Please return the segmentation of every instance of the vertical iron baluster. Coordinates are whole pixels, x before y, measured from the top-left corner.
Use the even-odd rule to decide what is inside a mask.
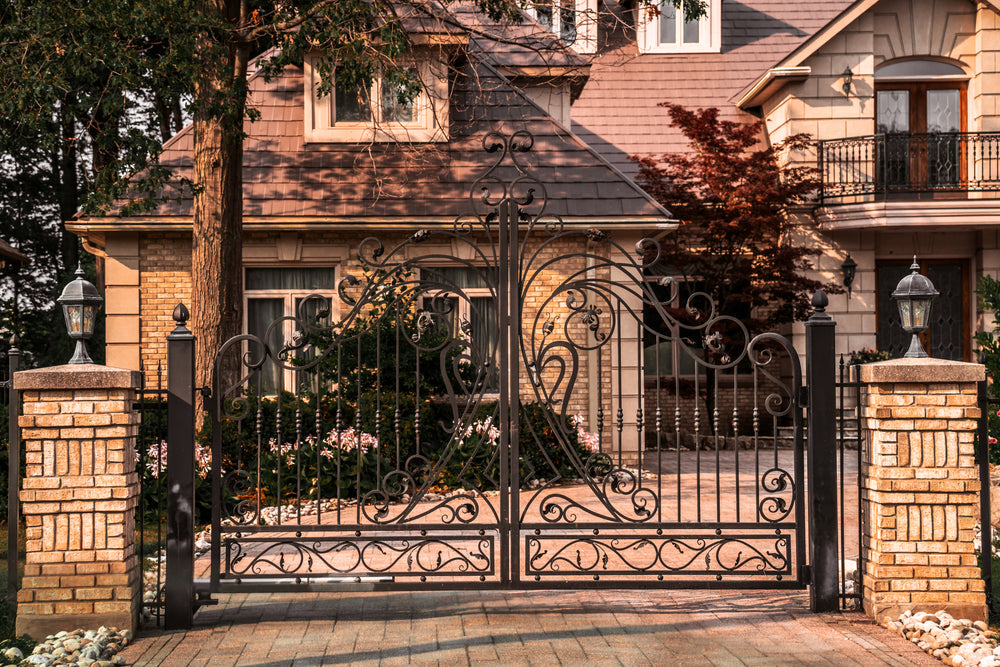
[[[739,454],[740,452],[739,431],[739,413],[738,409],[739,391],[738,374],[735,366],[733,369],[733,403],[732,426],[732,434],[734,446],[735,480],[736,502],[736,521],[740,523],[741,515],[740,476]]]
[[[759,371],[756,363],[752,359],[751,361],[753,372],[753,414],[752,419],[754,451],[754,465],[755,513],[756,520],[760,521],[762,517],[760,507],[760,489],[761,485],[760,470],[760,450],[759,446],[760,430],[759,387]]]
[[[361,520],[361,501],[362,497],[361,490],[362,446],[362,384],[361,371],[365,366],[362,361],[362,337],[360,334],[357,338],[357,368],[356,372],[357,382],[357,387],[355,417],[355,429],[356,487],[355,491],[356,499],[356,522],[360,524]],[[377,337],[379,329],[376,325],[375,331]]]
[[[715,478],[716,494],[715,498],[716,506],[716,521],[721,522],[721,469],[720,446],[720,431],[719,408],[718,404],[720,396],[719,387],[719,378],[720,370],[716,370],[713,374],[713,386],[709,389],[714,397],[713,404],[713,424],[715,451]]]
[[[839,544],[840,554],[840,590],[842,594],[840,598],[840,609],[846,609],[846,580],[845,511],[846,507],[845,498],[845,447],[846,443],[845,436],[844,410],[845,396],[845,372],[846,366],[843,354],[839,358],[838,376],[839,380],[838,395],[839,399],[836,408],[837,427],[839,435],[839,441],[837,445],[839,473],[838,480],[839,494],[839,526],[840,540]]]
[[[283,412],[282,397],[284,386],[284,372],[274,359],[274,364],[277,369],[276,378],[276,431],[275,444],[277,449],[276,454],[276,489],[275,504],[277,508],[277,525],[282,525],[283,518],[282,503],[284,497],[282,483],[283,443],[284,438],[283,429]]]
[[[696,521],[701,523],[701,453],[700,430],[700,380],[699,365],[696,361],[695,365],[694,382],[694,409],[693,422],[696,469],[695,479],[696,483]]]
[[[662,433],[662,417],[661,368],[661,341],[658,334],[654,334],[655,352],[655,377],[656,399],[655,422],[655,437],[657,456],[657,497],[662,500],[658,503],[657,521],[663,522],[662,483],[663,448]]]
[[[645,449],[644,418],[643,404],[645,396],[644,375],[642,371],[643,357],[643,328],[641,320],[637,324],[637,356],[640,370],[638,388],[638,397],[636,417],[636,422],[638,455],[637,468],[639,470],[638,477],[638,488],[642,488],[642,472]]]
[[[618,437],[618,465],[620,468],[623,464],[623,456],[624,444],[623,437],[624,423],[623,400],[623,363],[622,338],[623,334],[622,327],[623,322],[622,317],[622,308],[619,302],[617,308],[618,335],[616,337],[617,361],[617,381],[618,393],[617,418],[616,422]]]
[[[342,431],[343,425],[342,416],[344,379],[342,369],[342,341],[338,339],[337,344],[337,401],[335,425],[336,441],[336,521],[339,525],[342,521],[341,509],[342,501],[341,495],[342,447]]]
[[[395,347],[395,362],[393,366],[395,370],[395,398],[394,429],[396,449],[396,457],[395,470],[398,471],[402,470],[401,454],[401,421],[400,398],[400,315],[400,306],[397,301],[396,308]]]
[[[293,371],[295,395],[296,414],[295,419],[295,450],[296,478],[296,523],[301,525],[302,509],[302,462],[301,458],[302,446],[302,428],[303,424],[302,413],[302,400],[301,395],[302,391],[300,371]]]
[[[320,392],[320,368],[317,364],[313,377],[314,425],[314,433],[316,453],[316,486],[315,497],[317,524],[322,526],[323,497],[322,492],[322,457],[323,449],[322,426],[322,410]]]

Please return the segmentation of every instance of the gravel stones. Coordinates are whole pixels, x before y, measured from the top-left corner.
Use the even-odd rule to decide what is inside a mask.
[[[85,631],[80,629],[69,632],[63,631],[49,636],[35,647],[31,655],[11,664],[16,664],[43,667],[62,665],[73,667],[112,667],[126,664],[125,659],[116,654],[132,640],[132,632],[102,626],[96,631]],[[3,654],[4,659],[10,659],[9,654],[18,649],[10,649]]]
[[[986,623],[982,621],[973,622],[967,619],[956,619],[946,612],[942,611],[932,614],[925,612],[914,613],[907,611],[902,614],[898,620],[887,622],[886,627],[899,633],[928,653],[942,661],[944,665],[951,667],[1000,667],[1000,649],[997,645],[997,634],[989,629]]]

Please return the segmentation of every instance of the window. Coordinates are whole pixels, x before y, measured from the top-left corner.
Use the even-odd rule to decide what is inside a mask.
[[[388,141],[435,142],[447,140],[448,98],[447,70],[444,63],[429,58],[421,59],[405,70],[408,79],[419,81],[420,89],[415,98],[409,101],[400,100],[406,82],[399,76],[395,82],[389,74],[379,75],[369,88],[335,85],[329,94],[320,96],[318,91],[321,80],[318,64],[319,54],[312,54],[305,59],[304,71],[305,89],[305,141],[310,142],[349,142]]]
[[[596,2],[592,0],[535,0],[527,5],[528,12],[537,22],[579,53],[596,53]]]
[[[959,67],[934,61],[904,61],[881,67],[876,71],[876,132],[884,138],[878,148],[885,153],[878,160],[879,184],[887,189],[920,190],[954,189],[961,186],[965,178],[964,148],[961,133],[966,130],[966,77]]]
[[[496,299],[488,283],[496,284],[496,280],[487,276],[487,270],[467,267],[422,268],[421,276],[425,286],[425,305],[439,311],[445,303],[450,330],[453,336],[466,340],[469,344],[469,353],[481,371],[480,377],[483,381],[483,388],[487,391],[496,391],[499,386],[497,359],[499,336],[498,312]],[[431,306],[426,300],[442,298],[444,303]]]
[[[684,21],[684,3],[691,0],[683,0],[680,9],[669,0],[662,0],[658,7],[658,12],[648,10],[640,10],[637,29],[639,46],[643,53],[719,52],[721,35],[721,0],[709,0],[707,4],[707,14],[696,21]]]
[[[336,269],[329,267],[310,268],[246,268],[245,273],[245,297],[246,331],[266,341],[272,356],[277,356],[286,344],[294,339],[297,326],[291,318],[304,317],[309,322],[324,325],[336,318]],[[294,371],[287,370],[279,376],[279,367],[270,359],[263,368],[261,392],[265,395],[274,395],[280,383],[283,388],[290,390],[294,388]],[[307,347],[294,354],[307,360],[315,352]],[[316,294],[326,298],[306,298]],[[256,356],[256,351],[251,350],[251,357]],[[279,322],[284,316],[290,319]]]

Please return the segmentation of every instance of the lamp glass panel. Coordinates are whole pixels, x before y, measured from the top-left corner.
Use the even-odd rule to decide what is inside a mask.
[[[905,329],[909,328],[913,326],[913,322],[912,303],[910,299],[906,298],[902,298],[898,302],[901,326]]]
[[[83,333],[83,305],[79,304],[65,304],[63,307],[65,320],[68,333],[71,335],[77,334],[78,335]]]
[[[83,329],[82,333],[86,336],[92,336],[94,331],[98,307],[95,305],[87,305],[83,307]]]
[[[929,317],[930,303],[930,299],[924,298],[912,298],[913,321],[912,326],[915,328],[923,329],[927,327]]]

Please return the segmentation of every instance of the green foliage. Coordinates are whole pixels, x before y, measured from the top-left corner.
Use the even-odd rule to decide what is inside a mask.
[[[997,319],[997,315],[1000,311],[1000,281],[988,275],[983,275],[979,281],[976,292],[979,299],[981,308],[994,314],[993,330],[979,332],[974,336],[981,362],[985,365],[989,385],[988,394],[991,400],[1000,403],[1000,323]],[[990,408],[987,413],[988,423],[990,462],[994,464],[1000,464],[1000,447],[997,443],[1000,438],[1000,412]]]
[[[848,365],[858,365],[881,361],[885,361],[891,359],[891,354],[887,351],[877,350],[869,348],[858,350],[850,352]]]

